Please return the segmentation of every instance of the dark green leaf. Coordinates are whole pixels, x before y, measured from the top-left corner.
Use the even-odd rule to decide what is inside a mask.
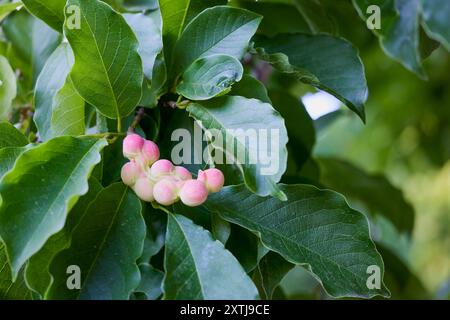
[[[141,281],[139,285],[135,291],[145,294],[146,298],[149,300],[155,300],[162,295],[162,284],[164,276],[164,273],[156,269],[149,264],[144,263],[139,265],[141,276]]]
[[[388,296],[389,292],[384,285],[379,289],[368,289],[366,283],[368,279],[367,268],[372,265],[380,267],[381,278],[384,272],[383,261],[370,237],[367,219],[360,213],[350,208],[343,197],[332,191],[322,190],[306,185],[281,185],[280,189],[286,193],[288,201],[282,202],[270,197],[262,198],[253,195],[243,186],[225,187],[221,193],[211,195],[206,205],[208,209],[219,214],[229,222],[237,224],[259,234],[264,245],[268,248],[278,253],[289,262],[305,266],[320,279],[327,292],[336,297],[373,297],[379,295]]]
[[[200,14],[189,23],[177,43],[174,54],[175,70],[176,73],[182,72],[196,60],[200,58],[215,54],[226,54],[241,60],[248,48],[249,42],[257,29],[262,17],[249,11],[242,9],[224,6],[219,6],[207,9]]]
[[[400,230],[411,234],[414,224],[414,209],[405,199],[401,191],[390,183],[384,176],[378,175],[371,175],[349,163],[341,160],[333,159],[320,159],[319,162],[321,169],[321,182],[325,185],[349,197],[360,201],[368,207],[373,214],[380,214],[384,216],[389,220]]]
[[[62,32],[64,21],[64,9],[66,4],[66,0],[22,0],[22,2],[29,11],[38,18],[46,23],[51,27],[59,32]]]
[[[240,96],[245,97],[250,99],[254,98],[259,100],[263,102],[271,104],[271,101],[268,95],[267,90],[262,82],[249,75],[244,75],[241,81],[233,85],[230,95],[236,96]]]
[[[53,280],[49,269],[54,257],[60,252],[68,247],[70,243],[72,231],[78,224],[86,213],[87,209],[91,202],[93,202],[99,193],[103,188],[97,180],[91,177],[89,181],[89,189],[88,193],[80,198],[74,208],[69,212],[66,223],[63,229],[55,235],[51,236],[42,249],[34,255],[28,262],[25,271],[25,276],[28,286],[45,298],[46,293]]]
[[[368,90],[363,65],[355,48],[344,39],[322,34],[317,35],[297,34],[283,34],[273,38],[257,37],[255,46],[261,58],[268,61],[281,71],[294,74],[302,81],[312,85],[335,96],[343,102],[352,110],[359,115],[361,119],[365,120],[364,104],[368,95]]]
[[[2,180],[0,184],[0,192],[2,200],[0,210],[0,235],[5,243],[14,279],[25,262],[34,254],[41,249],[49,237],[61,230],[65,224],[67,213],[76,203],[79,197],[87,192],[88,188],[87,180],[95,165],[100,162],[100,152],[108,142],[104,140],[88,139],[80,139],[69,137],[60,137],[24,152],[17,160],[13,170],[8,173]]]
[[[214,241],[210,233],[199,226],[194,225],[192,221],[183,216],[170,214],[168,218],[165,261],[166,274],[164,279],[163,290],[165,299],[214,300],[220,299],[231,300],[241,299],[245,300],[256,299],[258,295],[256,288],[237,261],[223,246],[219,241]]]
[[[27,148],[25,147],[8,147],[0,149],[0,180],[2,179],[4,175],[12,169],[17,159]]]
[[[12,125],[10,123],[6,122],[0,121],[0,150],[1,148],[10,147],[20,147],[24,146],[28,144],[28,141],[24,135]]]
[[[449,4],[447,0],[421,0],[422,9],[423,13],[424,27],[428,35],[432,38],[440,42],[450,51],[450,29],[449,22],[450,12],[450,8]]]
[[[191,100],[208,100],[210,99],[228,92],[233,84],[240,81],[243,75],[243,68],[241,64],[236,58],[226,55],[212,55],[196,60],[193,64],[187,68],[182,77],[182,81],[177,87],[177,93]]]
[[[74,86],[83,99],[93,106],[106,117],[116,119],[124,117],[131,113],[140,101],[142,93],[143,74],[142,63],[138,51],[139,45],[135,35],[122,16],[113,10],[106,4],[97,0],[68,0],[67,4],[79,6],[81,14],[81,26],[77,29],[66,23],[65,28],[65,34],[74,52],[75,62],[70,74]]]

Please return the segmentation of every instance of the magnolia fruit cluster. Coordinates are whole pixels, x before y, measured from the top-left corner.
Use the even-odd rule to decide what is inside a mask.
[[[201,205],[206,201],[209,193],[219,192],[222,188],[224,184],[224,175],[219,169],[209,169],[204,171],[200,171],[196,180],[192,178],[191,174],[186,168],[179,166],[175,166],[168,160],[159,160],[160,156],[159,148],[154,142],[144,139],[136,134],[130,134],[124,139],[123,148],[123,155],[131,161],[124,165],[121,172],[121,176],[124,183],[132,188],[140,199],[147,202],[156,202],[162,205],[169,206],[180,200],[186,205],[192,207]]]

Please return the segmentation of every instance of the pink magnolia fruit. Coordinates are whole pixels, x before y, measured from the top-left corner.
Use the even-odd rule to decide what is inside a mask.
[[[174,181],[167,179],[163,179],[156,183],[154,187],[153,193],[155,201],[162,205],[168,206],[173,204],[177,201],[178,197],[178,189],[176,184]]]
[[[133,189],[138,197],[142,200],[148,202],[152,202],[155,200],[154,197],[154,188],[153,184],[148,178],[144,177],[140,177],[136,182]]]
[[[141,175],[141,171],[139,167],[136,162],[133,160],[124,165],[122,168],[121,173],[121,177],[124,184],[130,186],[134,186],[137,180]]]
[[[212,193],[216,193],[218,192],[223,188],[225,180],[223,173],[219,170],[214,168],[203,171],[199,171],[198,176],[198,180],[204,182],[208,191]]]
[[[143,144],[141,152],[141,158],[142,162],[145,167],[148,167],[155,163],[159,158],[160,156],[160,152],[158,147],[153,141],[147,140]]]
[[[155,162],[152,166],[150,170],[150,175],[151,173],[152,178],[157,179],[163,176],[170,175],[174,172],[174,167],[172,163],[168,160],[163,159]]]
[[[180,166],[176,166],[175,169],[175,174],[178,179],[186,181],[187,180],[191,180],[192,178],[192,174],[185,168]]]
[[[208,191],[206,187],[204,182],[197,180],[189,180],[184,183],[184,185],[181,189],[180,194],[180,198],[183,203],[188,206],[192,207],[199,206],[204,203],[207,199],[208,195]]]
[[[134,159],[138,156],[139,156],[144,145],[145,141],[143,138],[136,134],[130,134],[124,139],[123,144],[123,153],[126,158],[131,159],[129,160]]]

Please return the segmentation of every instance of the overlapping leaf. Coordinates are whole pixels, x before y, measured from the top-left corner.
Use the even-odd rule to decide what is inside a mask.
[[[74,87],[84,100],[96,108],[100,113],[109,118],[117,119],[129,115],[140,101],[142,93],[143,74],[142,63],[138,51],[139,44],[134,33],[123,17],[106,4],[98,0],[68,0],[67,5],[77,5],[81,15],[81,23],[79,29],[66,23],[65,28],[65,34],[73,50],[75,58],[75,63],[70,74]]]
[[[61,230],[65,223],[67,213],[76,203],[79,197],[87,192],[88,187],[87,180],[95,165],[100,162],[100,152],[108,142],[104,140],[71,138],[73,137],[60,137],[25,152],[17,159],[13,170],[3,177],[0,184],[0,193],[2,201],[0,208],[0,235],[5,243],[14,279],[25,262],[34,254],[40,250],[49,237]]]
[[[384,268],[382,259],[370,237],[367,219],[360,213],[348,207],[343,197],[333,191],[323,191],[311,186],[303,185],[295,185],[287,186],[283,185],[279,188],[286,193],[288,201],[282,203],[276,199],[268,197],[263,199],[252,194],[243,186],[226,187],[222,192],[211,196],[206,205],[208,209],[219,214],[228,221],[242,226],[260,235],[262,241],[266,247],[278,253],[289,262],[307,266],[319,279],[329,294],[336,297],[360,297],[369,298],[377,295],[388,296],[388,292],[384,285],[379,289],[369,289],[366,285],[368,277],[367,272],[368,266],[377,266],[380,270],[382,276]]]
[[[193,224],[192,221],[183,216],[170,214],[168,220],[165,257],[165,275],[163,287],[165,299],[213,300],[221,299],[230,300],[247,300],[256,299],[258,295],[256,288],[236,259],[223,246],[219,241],[214,241],[210,233],[202,228]]]

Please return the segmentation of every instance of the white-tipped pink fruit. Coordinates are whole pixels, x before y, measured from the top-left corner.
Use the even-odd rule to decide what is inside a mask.
[[[171,175],[173,174],[174,168],[173,164],[168,160],[163,159],[155,162],[152,166],[150,170],[151,177],[154,179],[157,179],[164,176]]]
[[[154,197],[154,188],[153,184],[148,178],[144,177],[140,177],[136,182],[133,189],[138,197],[142,200],[148,202],[152,202],[155,200]]]
[[[186,181],[187,180],[191,180],[192,178],[192,174],[185,168],[180,166],[176,166],[175,169],[175,175],[178,179]]]
[[[163,179],[156,183],[154,187],[153,193],[155,201],[162,205],[168,206],[174,204],[178,199],[178,188],[175,182],[169,179]]]
[[[158,147],[153,141],[147,140],[146,140],[143,145],[141,152],[141,156],[142,162],[145,167],[148,167],[152,165],[158,160],[159,160],[160,155],[160,151]]]
[[[198,180],[204,182],[208,191],[212,193],[216,193],[218,192],[223,188],[225,180],[223,173],[219,170],[214,168],[203,171],[199,171],[198,178]]]
[[[145,141],[143,138],[136,134],[130,134],[124,139],[123,144],[123,155],[127,158],[131,160],[137,158],[135,157],[139,156],[144,145]]]
[[[197,180],[187,180],[184,184],[180,192],[180,198],[183,203],[188,206],[193,207],[202,205],[206,201],[208,197],[208,191],[206,187],[204,182]]]
[[[139,167],[136,162],[133,160],[124,165],[122,168],[121,173],[121,177],[124,184],[130,186],[134,186],[137,180],[141,175],[141,171]]]

